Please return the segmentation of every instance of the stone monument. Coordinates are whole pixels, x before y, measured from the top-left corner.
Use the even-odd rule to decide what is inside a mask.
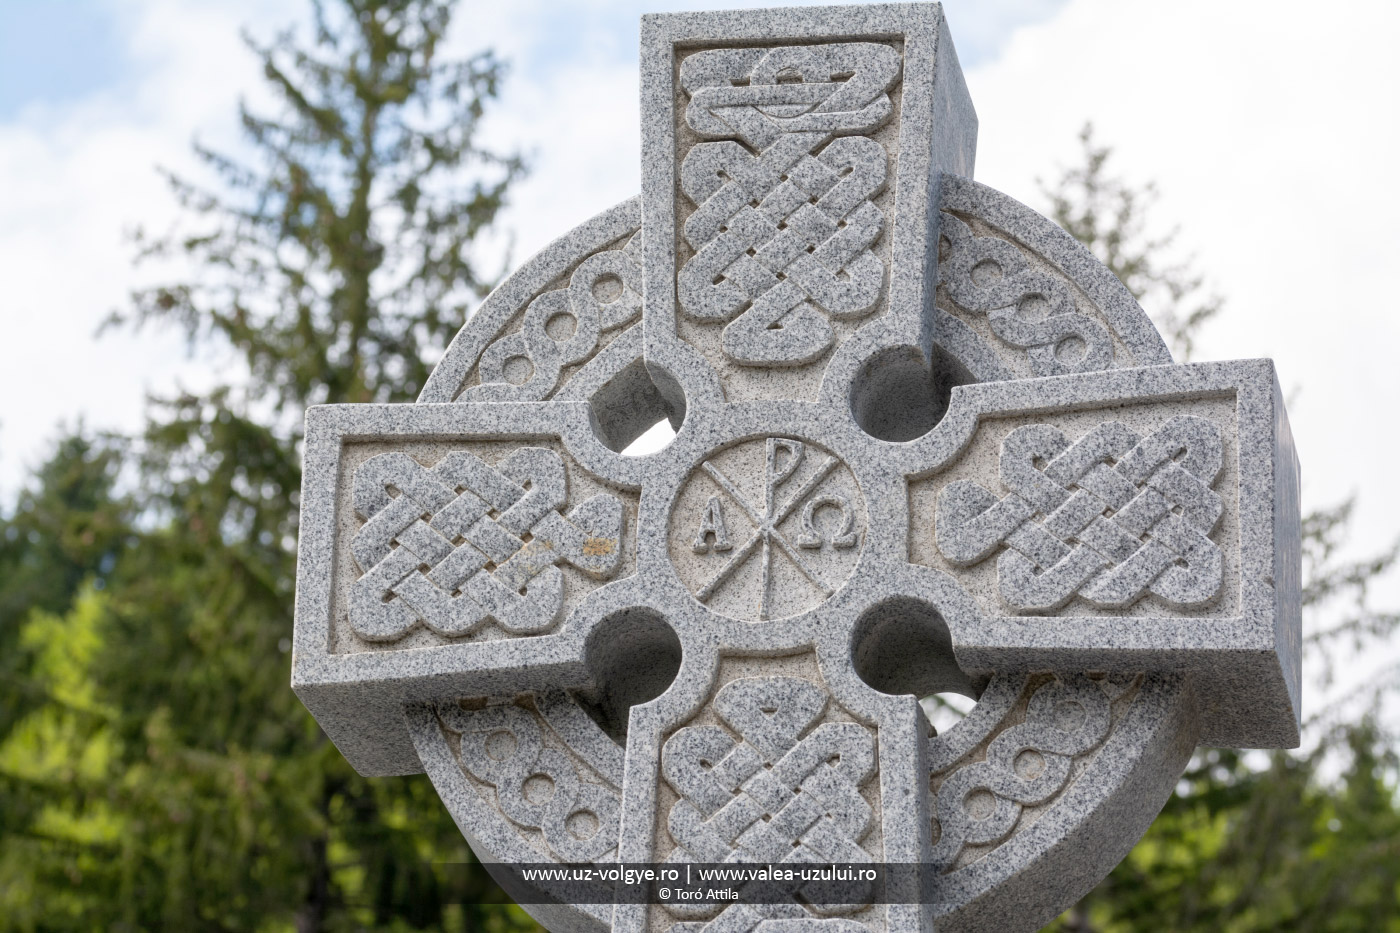
[[[481,860],[508,863],[862,863],[917,866],[917,894],[842,905],[648,902],[531,904],[552,931],[1017,931],[1038,929],[1104,877],[1149,826],[1197,745],[1293,747],[1299,728],[1299,470],[1274,368],[1268,359],[1179,365],[1127,289],[1056,225],[972,179],[977,122],[940,7],[936,3],[644,16],[641,27],[643,192],[557,239],[499,286],[453,341],[415,405],[328,405],[308,410],[292,687],[362,775],[427,773]],[[958,725],[936,735],[917,698],[959,692],[977,703]],[[679,433],[662,451],[625,457],[623,447],[664,417]]]

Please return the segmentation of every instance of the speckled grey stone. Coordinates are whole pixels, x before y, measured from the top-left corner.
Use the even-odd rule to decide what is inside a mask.
[[[970,179],[976,123],[937,4],[645,16],[642,24],[643,193],[562,236],[500,285],[452,343],[415,405],[319,406],[308,411],[292,686],[348,760],[367,776],[426,772],[483,862],[804,860],[922,864],[924,904],[851,904],[821,920],[848,930],[1032,931],[1094,886],[1147,830],[1196,745],[1295,746],[1300,705],[1298,466],[1275,372],[1267,359],[1179,365],[1123,284],[1055,224]],[[527,908],[552,930],[784,929],[816,915],[723,905],[562,905]],[[917,699],[946,692],[978,700],[966,719],[936,735]],[[671,444],[642,457],[620,451],[662,418],[680,430]]]
[[[977,123],[941,10],[935,3],[889,5],[654,15],[642,18],[643,201],[649,235],[645,251],[648,311],[644,322],[648,365],[684,387],[687,399],[814,398],[824,377],[842,379],[868,346],[913,348],[927,359],[934,334],[927,291],[937,259],[940,179],[944,172],[972,176]],[[787,126],[754,114],[779,110],[770,95],[815,87],[836,71],[852,72],[850,79],[815,108],[839,119],[820,127],[799,122],[822,114],[805,114]],[[700,94],[730,80],[745,83],[728,91],[748,99],[722,100],[738,130],[715,117]],[[859,300],[841,301],[811,287],[808,274],[823,268],[838,276]],[[699,267],[718,306],[685,301],[697,288],[686,275]],[[757,76],[786,67],[806,83],[780,84]],[[707,56],[723,62],[690,67]],[[832,188],[834,170],[847,172]],[[862,340],[843,339],[858,329]]]

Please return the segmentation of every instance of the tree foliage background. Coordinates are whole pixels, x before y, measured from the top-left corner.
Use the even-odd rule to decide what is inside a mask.
[[[353,772],[307,714],[288,686],[302,411],[312,403],[412,400],[427,377],[427,360],[444,346],[494,279],[475,263],[473,241],[496,217],[521,160],[477,145],[478,120],[498,91],[504,68],[490,53],[448,62],[439,53],[453,7],[437,0],[349,0],[314,7],[309,42],[287,32],[267,45],[248,38],[279,104],[273,113],[240,112],[247,145],[236,155],[197,148],[213,182],[207,189],[172,176],[169,182],[187,212],[184,229],[137,243],[142,260],[176,259],[190,277],[136,293],[114,326],[177,326],[193,345],[226,357],[241,376],[207,392],[154,399],[143,437],[94,438],[81,431],[62,442],[0,528],[0,664],[5,664],[0,734],[0,926],[22,930],[504,930],[534,926],[518,908],[481,904],[491,885],[482,871],[436,872],[434,863],[471,861],[460,834],[424,778],[365,781]]]
[[[1171,800],[1140,843],[1108,878],[1049,928],[1064,933],[1127,933],[1139,930],[1206,931],[1400,931],[1400,760],[1396,753],[1396,669],[1390,668],[1371,680],[1357,679],[1344,669],[1357,655],[1392,645],[1400,614],[1376,609],[1370,601],[1370,584],[1395,567],[1400,545],[1359,559],[1343,556],[1354,502],[1350,500],[1303,515],[1304,658],[1321,673],[1309,687],[1309,708],[1322,687],[1335,699],[1305,721],[1302,750],[1246,753],[1231,749],[1198,749]],[[1169,260],[1177,233],[1153,234],[1148,212],[1156,194],[1151,185],[1132,185],[1110,172],[1111,149],[1096,142],[1090,125],[1081,131],[1082,160],[1043,188],[1051,217],[1095,253],[1144,304],[1180,360],[1190,359],[1201,327],[1223,310],[1223,300],[1209,292],[1190,262]]]
[[[342,0],[313,8],[310,33],[249,42],[279,103],[274,113],[240,112],[248,145],[236,154],[197,149],[213,180],[207,188],[171,176],[188,223],[171,235],[137,240],[141,260],[177,259],[193,273],[135,294],[113,326],[176,326],[198,347],[226,355],[238,377],[205,392],[152,399],[147,430],[139,437],[96,436],[78,426],[0,516],[0,930],[534,930],[518,907],[500,904],[425,777],[362,780],[328,742],[288,687],[301,413],[309,403],[412,400],[435,358],[497,276],[477,262],[476,238],[493,225],[522,161],[477,144],[478,121],[498,93],[505,67],[488,52],[455,62],[439,54],[453,5],[439,0]],[[1163,814],[1123,865],[1052,928],[1062,930],[1400,930],[1400,819],[1395,742],[1377,711],[1396,687],[1377,680],[1310,724],[1304,751],[1272,754],[1201,750]],[[1084,159],[1045,190],[1051,216],[1103,258],[1154,315],[1179,356],[1189,355],[1200,326],[1223,307],[1188,265],[1166,261],[1172,237],[1149,237],[1151,190],[1113,177],[1109,151],[1084,132]],[[1342,559],[1351,502],[1308,515],[1305,549],[1309,651],[1337,662],[1391,638],[1398,618],[1370,607],[1367,584],[1394,566],[1394,550],[1360,561]]]

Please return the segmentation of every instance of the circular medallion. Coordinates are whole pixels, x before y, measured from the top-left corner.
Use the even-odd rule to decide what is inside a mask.
[[[685,481],[671,511],[668,536],[670,556],[683,582],[697,599],[713,611],[737,620],[760,621],[789,617],[820,605],[846,580],[858,560],[868,524],[863,498],[850,469],[838,458],[818,445],[784,436],[746,441],[709,455]]]

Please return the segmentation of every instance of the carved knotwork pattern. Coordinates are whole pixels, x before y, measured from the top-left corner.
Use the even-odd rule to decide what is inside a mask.
[[[569,754],[545,744],[540,723],[534,712],[509,704],[469,712],[456,703],[442,703],[436,708],[440,719],[446,727],[460,736],[459,757],[462,767],[477,779],[495,786],[497,806],[510,820],[522,827],[540,830],[554,856],[565,862],[589,862],[600,858],[616,847],[620,808],[617,789],[585,780]]]
[[[638,320],[642,310],[641,233],[633,235],[624,248],[599,251],[587,257],[575,268],[566,287],[544,292],[533,299],[525,310],[520,329],[495,340],[483,351],[479,364],[480,384],[464,391],[462,401],[487,402],[544,400],[555,390],[565,367],[586,362],[594,355],[602,335]],[[523,376],[512,379],[518,365]]]
[[[558,454],[546,448],[520,448],[493,468],[466,450],[450,452],[429,470],[405,453],[385,453],[369,459],[355,470],[353,492],[354,511],[366,522],[353,537],[350,550],[363,574],[351,587],[349,619],[355,632],[367,640],[395,640],[422,623],[444,637],[467,635],[491,618],[509,634],[529,634],[547,630],[556,622],[563,604],[563,577],[557,565],[562,560],[599,579],[610,577],[619,565],[623,515],[622,503],[612,495],[597,494],[562,516],[568,490],[564,463]]]
[[[677,846],[668,860],[674,862],[862,862],[871,859],[860,844],[873,828],[874,813],[859,791],[875,772],[875,741],[871,729],[853,722],[828,722],[816,725],[828,705],[827,693],[817,685],[796,678],[772,677],[735,680],[724,686],[715,696],[714,709],[739,738],[720,726],[690,725],[676,732],[663,746],[662,768],[665,779],[682,798],[669,810],[668,829]]]
[[[984,759],[956,770],[938,788],[935,803],[938,836],[929,860],[941,871],[950,871],[965,846],[998,844],[1013,832],[1024,808],[1045,803],[1061,791],[1070,779],[1073,760],[1096,748],[1108,735],[1111,723],[1111,705],[1131,684],[1131,678],[1118,677],[1095,680],[1086,676],[1064,674],[1037,688],[1029,700],[1025,721],[1002,732],[989,743]]]
[[[1222,553],[1210,537],[1224,513],[1221,497],[1211,489],[1223,466],[1221,427],[1201,417],[1181,415],[1144,439],[1119,421],[1104,422],[1072,444],[1059,429],[1047,424],[1028,425],[1012,431],[1002,443],[1000,477],[1011,493],[1001,498],[968,479],[951,483],[939,493],[935,522],[938,548],[955,565],[974,565],[1001,549],[997,565],[1000,593],[1019,612],[1058,609],[1077,594],[1096,606],[1125,608],[1149,593],[1180,609],[1200,607],[1215,601],[1223,585]]]
[[[1114,347],[1108,330],[1096,320],[1078,312],[1070,286],[1054,276],[1034,270],[1017,246],[1000,238],[975,236],[966,222],[947,212],[941,214],[942,261],[939,266],[939,281],[947,296],[963,311],[986,315],[993,335],[1009,345],[1026,350],[1033,373],[1040,376],[1104,370],[1114,366]],[[1076,341],[1083,346],[1069,346]]]
[[[732,360],[751,365],[796,365],[816,359],[830,346],[835,334],[826,316],[859,317],[874,309],[883,288],[886,267],[870,247],[881,237],[885,217],[871,199],[885,188],[888,156],[882,144],[867,136],[846,135],[874,130],[888,119],[894,107],[887,93],[899,75],[901,60],[893,48],[873,43],[846,43],[815,46],[703,51],[684,59],[680,81],[690,96],[685,120],[701,136],[728,140],[695,144],[685,156],[681,169],[681,189],[697,209],[684,223],[685,241],[696,250],[678,274],[680,308],[695,319],[728,323],[721,336],[723,350]]]

